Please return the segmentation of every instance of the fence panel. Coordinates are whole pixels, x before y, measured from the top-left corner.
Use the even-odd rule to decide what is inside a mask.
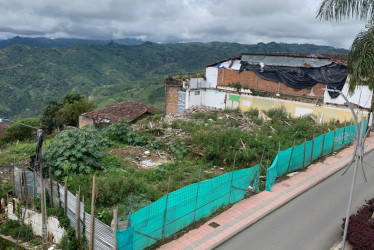
[[[123,230],[117,230],[117,243],[119,249],[143,249],[153,244],[158,240],[171,235],[188,226],[193,222],[210,215],[222,206],[243,199],[250,185],[253,189],[258,190],[260,165],[257,165],[251,168],[234,171],[211,179],[192,184],[170,193],[151,204],[139,210],[130,216],[130,228]]]
[[[105,250],[114,248],[114,236],[113,229],[104,223],[99,220],[95,218],[94,227],[94,249]],[[40,178],[38,174],[30,171],[25,171],[26,177],[26,181],[21,177],[22,190],[27,186],[28,196],[30,199],[34,197],[34,189],[35,191],[36,197],[40,197]],[[56,182],[52,181],[52,189],[54,206],[60,206],[64,207],[64,186],[62,186]],[[76,198],[71,192],[67,191],[67,216],[70,222],[70,226],[75,227],[75,212]],[[84,234],[88,242],[90,238],[90,214],[84,213],[84,206],[82,202],[80,202],[80,221],[81,225],[80,229],[83,233],[83,217],[85,217],[84,224],[85,222],[85,232]],[[14,170],[15,184],[14,182],[16,194],[20,198],[19,183],[19,179],[18,175],[22,173],[22,169],[15,167]],[[45,178],[44,183],[47,193],[51,198],[50,185],[50,180]]]

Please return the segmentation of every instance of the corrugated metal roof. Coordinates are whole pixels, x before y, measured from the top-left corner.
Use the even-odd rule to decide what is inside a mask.
[[[239,59],[241,59],[242,55],[252,55],[271,56],[275,56],[292,57],[305,58],[326,59],[330,60],[335,63],[340,65],[347,66],[348,59],[348,55],[346,54],[328,54],[308,53],[299,53],[279,52],[276,52],[272,53],[242,53],[240,56],[232,57],[218,61],[214,63],[207,65],[207,67],[214,66],[215,66],[220,63],[230,60]]]

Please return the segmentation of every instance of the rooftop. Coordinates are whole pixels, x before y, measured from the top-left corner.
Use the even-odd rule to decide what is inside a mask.
[[[135,120],[143,115],[147,113],[154,114],[160,113],[161,111],[155,108],[141,103],[128,101],[130,102],[121,102],[109,105],[104,108],[100,109],[90,112],[82,114],[82,116],[90,118],[97,122],[104,120],[109,120],[108,122],[112,124],[116,123],[117,121],[125,119],[131,122]]]
[[[214,66],[220,63],[230,60],[239,60],[241,59],[243,55],[264,56],[273,56],[286,57],[303,58],[324,59],[326,59],[332,61],[332,62],[340,65],[347,66],[348,59],[348,55],[346,54],[329,54],[307,53],[299,53],[279,52],[275,52],[273,53],[242,53],[241,55],[224,59],[211,64],[207,65],[207,67],[212,66]]]

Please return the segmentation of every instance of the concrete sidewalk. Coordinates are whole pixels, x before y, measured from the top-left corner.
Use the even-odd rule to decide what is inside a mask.
[[[338,171],[347,165],[352,158],[355,146],[354,145],[328,157],[308,167],[305,172],[300,172],[292,177],[274,185],[272,189],[274,192],[263,191],[247,199],[245,199],[235,204],[231,208],[215,217],[196,229],[190,231],[179,238],[160,247],[159,249],[211,249],[221,244],[227,240],[258,221],[275,210]],[[365,151],[368,152],[374,150],[374,134],[371,137],[367,138],[366,143],[367,147]],[[215,228],[208,225],[213,222],[221,225]]]

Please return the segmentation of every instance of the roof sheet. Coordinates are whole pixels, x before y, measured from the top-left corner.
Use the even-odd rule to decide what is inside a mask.
[[[214,63],[207,65],[207,67],[212,66],[214,66],[225,61],[236,59],[241,59],[242,54],[243,55],[254,55],[273,56],[279,56],[292,57],[305,58],[326,59],[330,60],[335,63],[340,65],[347,66],[348,59],[348,55],[346,54],[328,54],[308,53],[299,53],[279,52],[275,52],[273,53],[242,53],[240,56],[232,57],[218,61]]]

